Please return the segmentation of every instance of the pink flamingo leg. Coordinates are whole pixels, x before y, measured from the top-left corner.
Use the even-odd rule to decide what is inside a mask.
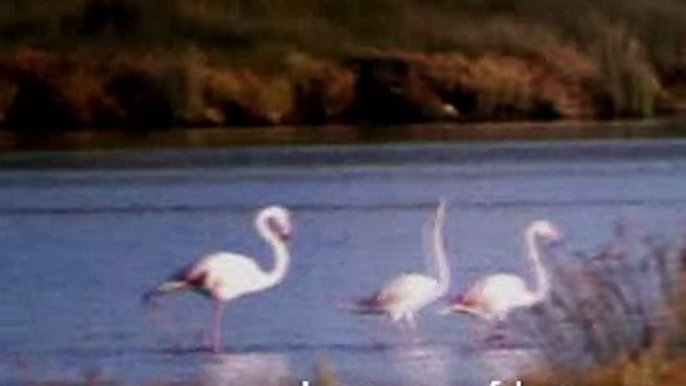
[[[211,328],[212,334],[212,345],[214,353],[222,353],[221,330],[221,322],[224,305],[224,303],[220,301],[215,301],[213,307],[212,324]]]

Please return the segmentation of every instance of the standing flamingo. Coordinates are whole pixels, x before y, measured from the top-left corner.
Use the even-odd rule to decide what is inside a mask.
[[[433,244],[437,273],[437,278],[417,273],[407,273],[394,278],[372,296],[360,300],[352,307],[352,311],[361,314],[369,314],[386,315],[392,323],[402,328],[403,324],[412,330],[416,329],[415,314],[419,311],[445,294],[449,288],[450,274],[446,253],[444,248],[442,231],[446,208],[445,200],[440,200],[435,216],[433,230]]]
[[[274,268],[270,271],[264,271],[250,258],[243,255],[227,252],[219,252],[213,253],[182,269],[155,289],[146,293],[143,298],[146,303],[151,302],[154,297],[164,294],[185,290],[191,290],[213,299],[214,305],[211,325],[213,352],[221,352],[221,316],[225,303],[245,295],[265,290],[278,284],[285,278],[289,264],[289,253],[286,243],[292,230],[290,212],[285,208],[278,206],[270,206],[260,210],[257,214],[254,221],[258,234],[272,247],[275,258]]]
[[[544,220],[537,220],[530,224],[525,231],[525,238],[528,251],[528,256],[533,267],[536,280],[536,286],[534,290],[529,289],[522,278],[513,274],[499,273],[481,279],[464,294],[451,301],[450,305],[442,313],[466,313],[485,320],[500,322],[505,320],[510,312],[517,308],[530,307],[542,301],[547,297],[550,290],[550,285],[547,272],[541,262],[540,252],[538,248],[537,239],[541,238],[550,241],[558,242],[562,240],[562,234],[551,222]]]

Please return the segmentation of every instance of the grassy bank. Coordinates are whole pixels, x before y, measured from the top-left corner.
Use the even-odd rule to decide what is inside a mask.
[[[182,126],[257,126],[283,124],[360,123],[400,123],[436,120],[465,121],[640,118],[681,113],[686,99],[686,3],[675,0],[478,0],[227,0],[69,0],[60,2],[0,0],[0,108],[4,126],[16,132],[39,135],[82,128],[130,128],[137,131]]]

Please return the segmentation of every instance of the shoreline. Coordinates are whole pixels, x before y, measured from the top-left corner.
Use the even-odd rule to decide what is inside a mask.
[[[6,131],[0,131],[0,152],[5,154],[47,151],[128,150],[150,150],[173,149],[264,147],[297,146],[360,145],[422,143],[490,143],[536,141],[594,140],[615,139],[677,139],[686,137],[686,117],[669,117],[671,118],[642,120],[521,122],[459,123],[448,122],[392,125],[340,125],[197,128],[177,128],[163,131],[135,132],[128,130],[83,130],[36,137],[25,137]]]

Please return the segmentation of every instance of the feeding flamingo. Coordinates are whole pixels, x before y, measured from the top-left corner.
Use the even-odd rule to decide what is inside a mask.
[[[144,296],[144,302],[149,303],[157,296],[177,291],[190,290],[211,298],[214,302],[211,326],[213,352],[221,352],[221,316],[225,303],[245,295],[265,290],[278,284],[285,278],[289,264],[289,251],[286,243],[292,231],[290,211],[280,206],[270,206],[260,210],[255,217],[254,223],[258,233],[272,248],[275,259],[275,265],[271,271],[265,271],[252,259],[243,255],[227,252],[217,252],[206,256],[179,271],[152,291],[147,292]]]
[[[445,294],[449,287],[450,275],[447,257],[443,243],[442,231],[446,208],[446,200],[441,200],[437,208],[434,220],[432,237],[437,273],[437,278],[417,273],[407,273],[394,278],[372,296],[359,300],[352,306],[352,311],[361,314],[367,314],[386,315],[392,323],[402,328],[404,326],[413,330],[417,329],[415,317],[416,313]]]
[[[528,252],[528,257],[533,267],[536,281],[535,289],[529,289],[522,278],[513,274],[499,273],[481,279],[464,294],[451,301],[450,305],[444,309],[442,313],[466,313],[485,320],[500,322],[505,320],[510,312],[517,308],[530,307],[542,301],[547,297],[550,290],[550,285],[547,272],[541,261],[538,241],[558,242],[562,240],[562,233],[551,222],[544,220],[537,220],[530,224],[525,231],[525,239]]]

